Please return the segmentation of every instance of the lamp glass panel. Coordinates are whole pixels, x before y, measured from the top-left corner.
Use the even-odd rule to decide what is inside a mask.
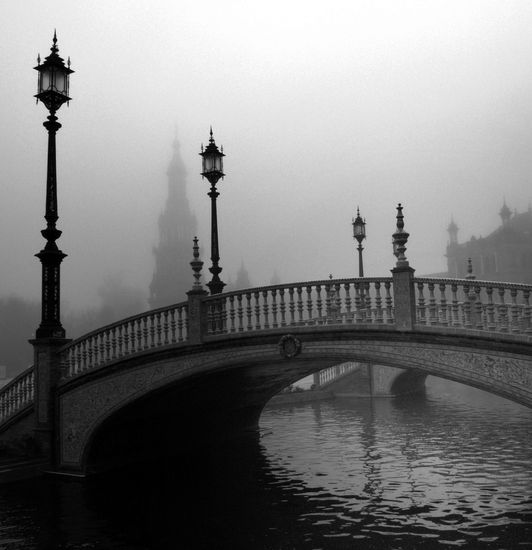
[[[41,83],[40,81],[41,87],[40,92],[48,91],[50,89],[51,83],[51,76],[52,74],[50,69],[46,69],[43,71],[41,71]]]
[[[66,90],[66,76],[61,70],[57,70],[55,73],[55,87],[56,91],[62,94],[65,94]]]
[[[205,163],[204,171],[206,172],[210,172],[213,171],[214,167],[214,160],[211,155],[204,157]]]

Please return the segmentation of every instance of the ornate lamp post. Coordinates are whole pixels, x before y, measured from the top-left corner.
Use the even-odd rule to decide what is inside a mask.
[[[360,215],[359,209],[357,206],[357,217],[352,221],[353,229],[353,236],[356,241],[358,241],[358,247],[357,247],[359,258],[359,277],[364,277],[363,265],[363,261],[362,250],[363,252],[362,242],[366,237],[366,232],[365,228],[366,222],[362,219]]]
[[[69,91],[69,75],[75,71],[70,69],[70,58],[65,66],[64,61],[58,54],[57,39],[55,31],[50,55],[46,57],[42,64],[38,55],[38,64],[34,69],[38,71],[38,93],[34,96],[43,103],[50,113],[47,119],[43,124],[48,131],[48,147],[45,219],[47,223],[46,228],[40,232],[46,240],[46,246],[36,255],[42,263],[42,310],[41,323],[36,332],[36,338],[65,338],[65,331],[60,322],[60,265],[65,255],[58,247],[55,241],[60,237],[61,231],[56,228],[56,224],[58,217],[57,200],[56,155],[55,135],[61,126],[55,114],[62,104],[70,102]]]
[[[208,268],[212,275],[212,279],[207,285],[211,294],[216,294],[221,293],[225,284],[220,280],[219,275],[223,269],[218,265],[219,259],[218,234],[217,219],[216,200],[219,194],[215,186],[219,180],[224,178],[223,167],[223,145],[220,151],[214,141],[212,127],[211,126],[209,143],[205,148],[201,147],[202,165],[202,178],[207,178],[211,185],[208,195],[211,199],[211,255],[212,267]]]

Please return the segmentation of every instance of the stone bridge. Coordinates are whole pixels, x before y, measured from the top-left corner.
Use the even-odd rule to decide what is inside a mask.
[[[53,339],[33,341],[36,362],[0,392],[0,440],[5,446],[32,438],[51,459],[53,467],[62,471],[87,472],[105,465],[171,452],[182,452],[196,444],[216,444],[216,440],[257,430],[259,415],[269,399],[284,387],[311,373],[348,361],[358,361],[393,367],[407,377],[435,375],[479,388],[532,407],[532,335],[530,286],[473,280],[414,278],[412,269],[395,269],[392,277],[326,280],[256,288],[210,296],[196,283],[186,302],[147,312],[96,330],[74,341]]]

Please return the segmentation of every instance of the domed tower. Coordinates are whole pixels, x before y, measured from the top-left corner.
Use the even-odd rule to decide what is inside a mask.
[[[502,207],[499,213],[501,217],[502,221],[503,227],[506,226],[510,219],[512,214],[511,210],[509,208],[504,200],[503,206]]]
[[[455,245],[459,243],[457,237],[458,233],[458,229],[459,229],[455,222],[453,218],[451,218],[451,221],[447,229],[447,230],[449,234],[449,246]]]

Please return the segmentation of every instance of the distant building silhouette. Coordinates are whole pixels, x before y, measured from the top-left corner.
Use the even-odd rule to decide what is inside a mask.
[[[151,308],[157,308],[181,301],[186,300],[186,293],[192,286],[191,272],[189,263],[192,249],[192,239],[196,233],[197,225],[196,218],[190,209],[186,191],[186,170],[180,154],[180,145],[176,138],[173,145],[173,156],[167,171],[168,179],[168,196],[165,207],[159,218],[159,243],[153,250],[155,261],[155,267],[150,289],[149,303]]]
[[[462,278],[467,275],[467,264],[468,258],[472,259],[474,275],[479,279],[511,282],[532,283],[532,212],[531,208],[522,213],[512,213],[505,201],[499,213],[502,221],[502,225],[486,237],[477,238],[473,237],[466,243],[458,243],[458,228],[453,219],[448,227],[449,241],[446,254],[449,277],[457,277]]]
[[[247,269],[245,267],[243,262],[241,262],[241,265],[237,273],[235,283],[231,286],[231,290],[240,290],[252,287]]]

